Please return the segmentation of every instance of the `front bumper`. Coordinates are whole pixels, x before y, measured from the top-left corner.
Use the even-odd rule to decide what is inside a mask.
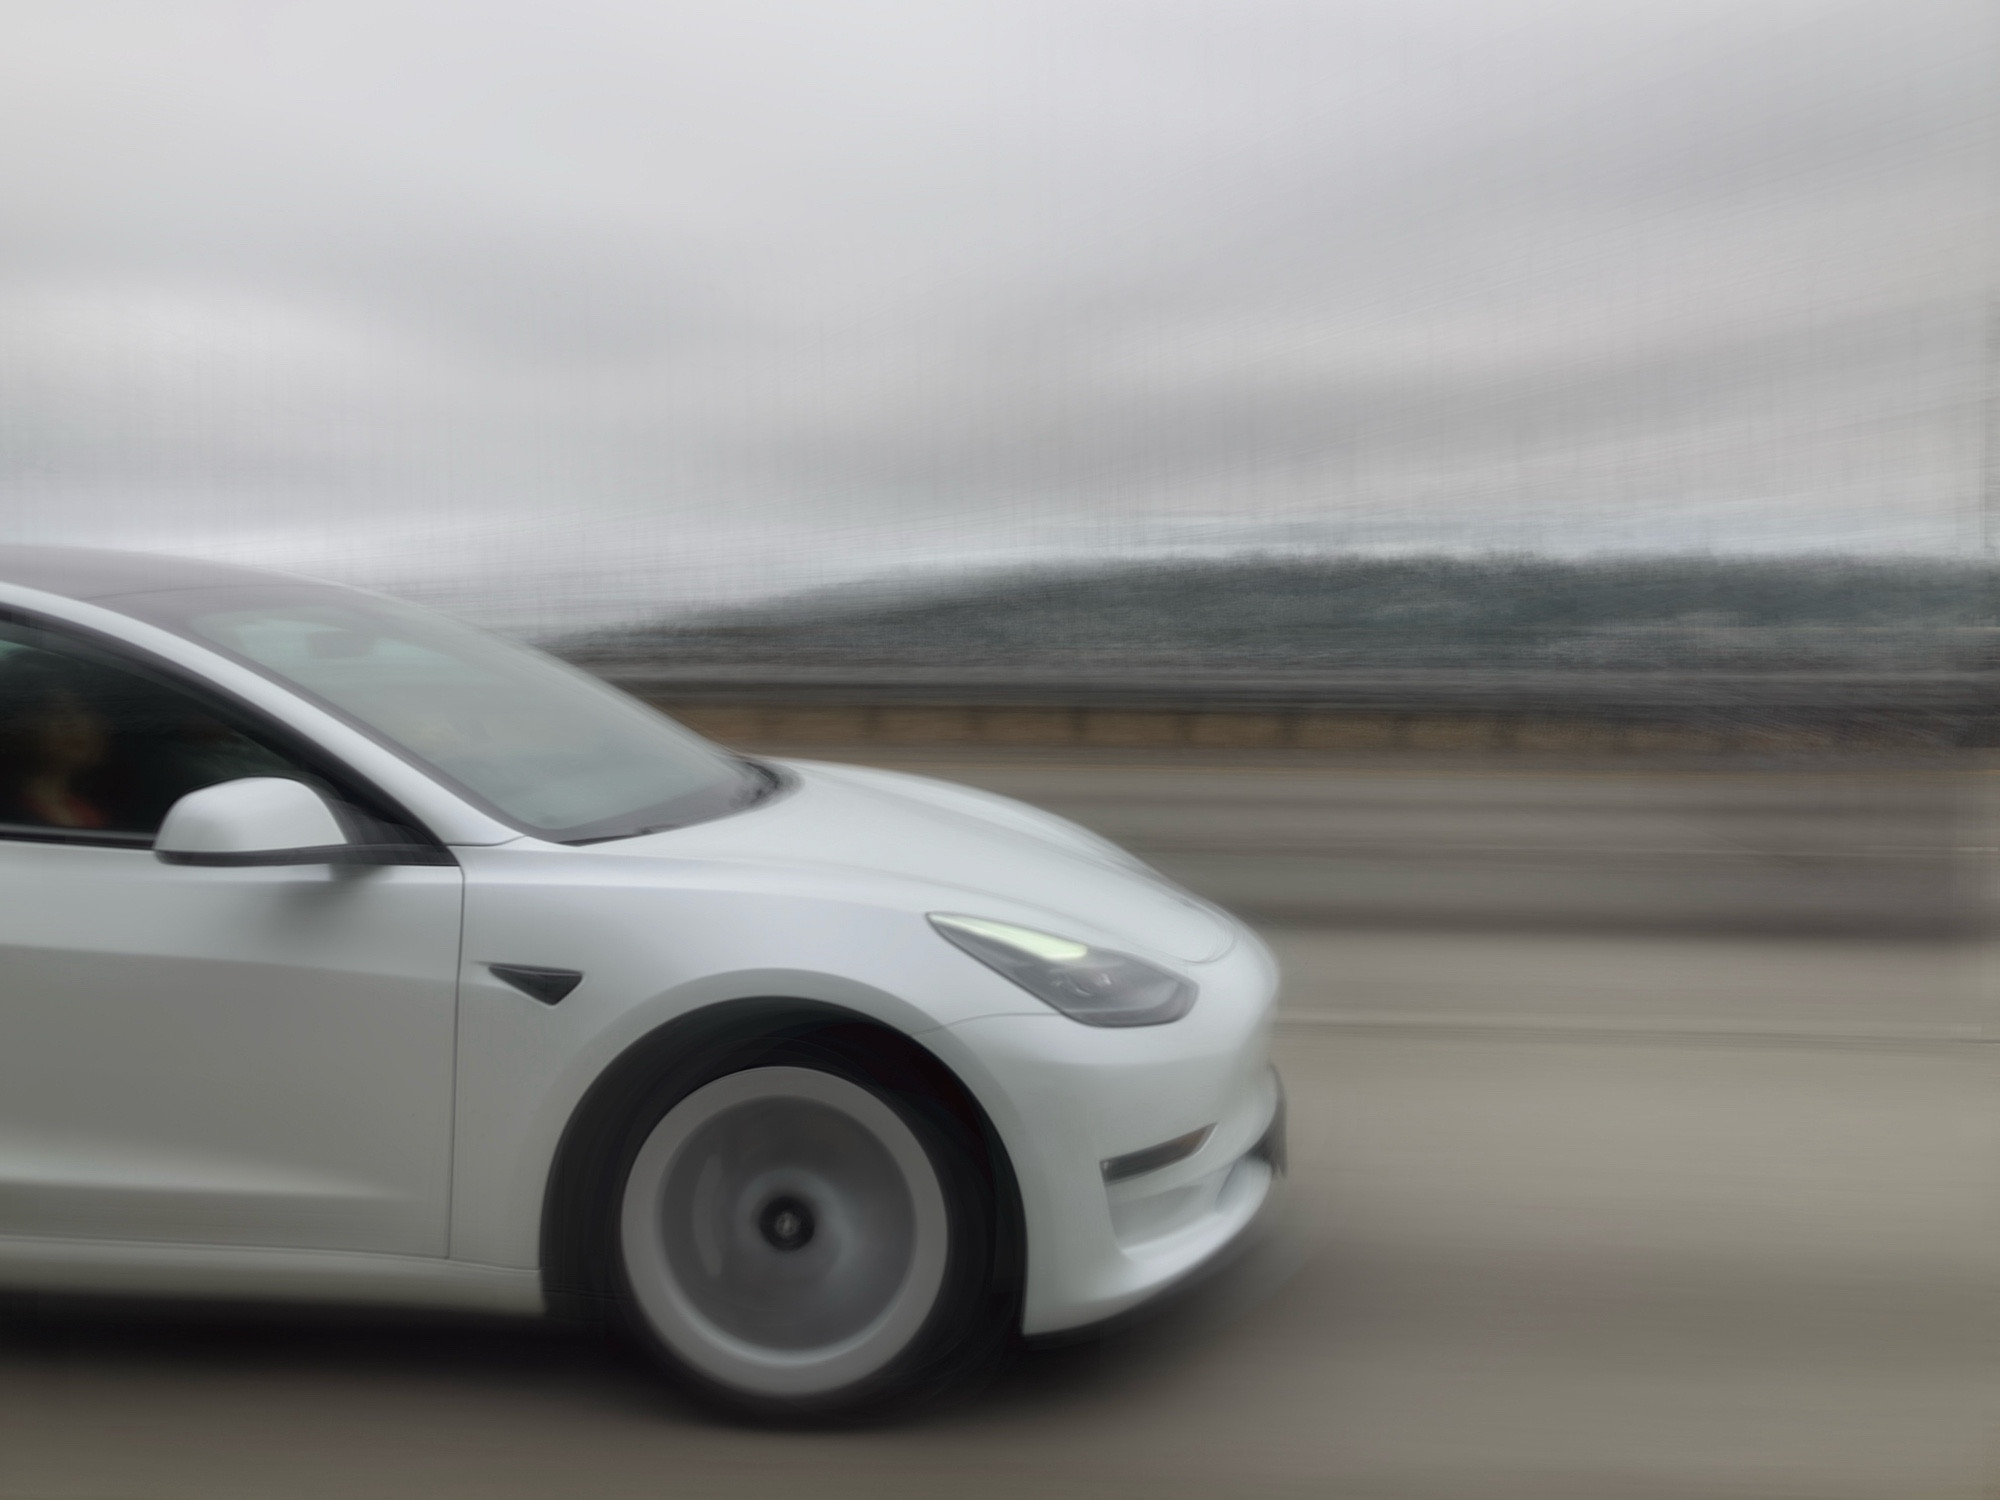
[[[1277,974],[1267,949],[1248,933],[1223,960],[1189,969],[1203,991],[1190,1015],[1166,1026],[1125,1029],[1092,1028],[1057,1014],[989,1016],[961,1023],[926,1037],[980,1099],[1010,1155],[1022,1195],[1028,1248],[1022,1331],[1029,1336],[1057,1332],[1110,1318],[1169,1288],[1221,1251],[1251,1222],[1282,1165],[1282,1099],[1267,1057]],[[1108,1182],[1104,1165],[1207,1128],[1207,1135],[1192,1153],[1156,1169]]]

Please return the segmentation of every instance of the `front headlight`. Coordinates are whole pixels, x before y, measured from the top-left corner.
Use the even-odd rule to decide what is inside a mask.
[[[1084,1024],[1109,1027],[1145,1026],[1171,1022],[1186,1014],[1196,999],[1197,987],[1189,980],[1132,956],[1002,922],[951,914],[930,914],[929,921],[944,938],[1054,1008]]]

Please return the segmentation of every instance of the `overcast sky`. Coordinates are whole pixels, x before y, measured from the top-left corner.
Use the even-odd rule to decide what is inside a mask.
[[[0,538],[170,548],[428,590],[489,618],[613,614],[946,564],[1226,548],[1965,551],[1979,546],[1982,356],[1995,280],[1997,56],[1988,0],[1522,0],[1053,0],[823,0],[138,3],[0,2]]]

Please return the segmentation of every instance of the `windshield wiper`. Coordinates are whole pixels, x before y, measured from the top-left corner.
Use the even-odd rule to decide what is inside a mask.
[[[752,778],[733,795],[722,812],[733,813],[757,806],[788,785],[790,780],[777,768],[748,757],[732,757]],[[711,812],[691,819],[656,823],[580,839],[562,840],[570,847],[579,847],[645,836],[675,830],[708,820],[717,814]]]
[[[774,766],[748,757],[738,756],[738,763],[756,776],[756,784],[746,788],[741,800],[737,804],[736,810],[742,810],[759,804],[784,787],[786,783],[784,776]]]

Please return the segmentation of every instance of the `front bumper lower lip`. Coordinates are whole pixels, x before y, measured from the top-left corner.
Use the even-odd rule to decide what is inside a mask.
[[[1266,1162],[1275,1177],[1284,1177],[1288,1171],[1287,1104],[1282,1078],[1274,1066],[1269,1072],[1275,1095],[1274,1113],[1265,1132],[1246,1155]]]
[[[1122,1181],[1156,1171],[1192,1156],[1207,1140],[1215,1127],[1211,1124],[1156,1145],[1102,1161],[1099,1166],[1106,1184]]]

